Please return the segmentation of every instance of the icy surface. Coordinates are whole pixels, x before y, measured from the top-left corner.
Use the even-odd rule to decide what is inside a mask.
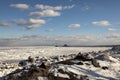
[[[77,54],[79,52],[83,52],[98,51],[103,51],[107,49],[110,49],[110,47],[61,47],[47,46],[42,46],[38,47],[0,47],[0,61],[11,60],[11,61],[14,60],[21,60],[25,59],[29,56],[36,57],[34,56],[39,56],[43,57],[48,56],[63,55],[72,54]]]
[[[94,56],[99,58],[100,55],[105,54],[107,53],[105,52],[99,54],[99,51],[103,51],[111,49],[111,47],[49,47],[45,46],[47,47],[1,47],[0,50],[0,61],[9,61],[14,65],[12,62],[15,62],[15,60],[23,60],[28,58],[28,56],[37,57],[35,56],[44,57],[43,60],[46,59],[51,63],[51,62],[64,61],[71,58],[72,55],[70,56],[67,55],[73,54],[77,54],[76,55],[80,52],[85,53],[93,51],[97,53],[97,56]],[[119,79],[120,77],[120,59],[114,58],[114,54],[113,53],[111,57],[109,50],[108,52],[109,56],[108,59],[102,59],[104,60],[98,59],[98,61],[101,67],[94,67],[91,63],[90,61],[83,61],[83,64],[85,65],[79,65],[75,64],[69,65],[62,64],[58,65],[58,68],[62,69],[63,71],[70,72],[77,75],[78,78],[81,75],[85,75],[89,76],[90,80],[98,80],[96,79],[105,80],[112,80]],[[12,73],[10,72],[17,70],[15,69],[21,68],[15,65],[14,68],[10,68],[0,69],[0,77],[2,77],[6,75],[7,74]],[[58,76],[66,78],[68,78],[70,77],[66,74],[58,73],[57,68],[52,72],[54,72],[54,76]],[[110,69],[105,69],[107,70],[102,69],[103,66],[106,66]],[[41,80],[43,80],[47,77],[37,77]],[[74,60],[71,62],[77,63],[80,61],[78,60]],[[60,56],[57,55],[66,56],[61,58]],[[91,65],[87,65],[84,63],[87,63]],[[1,63],[0,67],[3,66]],[[4,64],[5,65],[9,66],[10,65]],[[51,58],[47,58],[50,57],[51,55]],[[54,57],[55,56],[56,56],[58,57]],[[120,55],[119,53],[118,55]]]

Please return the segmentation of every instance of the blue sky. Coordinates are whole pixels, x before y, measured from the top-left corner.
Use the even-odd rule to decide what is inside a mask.
[[[19,45],[20,41],[23,45],[25,43],[25,39],[24,41],[25,36],[29,36],[29,42],[25,45],[33,45],[37,44],[35,40],[30,41],[30,37],[33,37],[33,35],[37,36],[38,41],[39,40],[43,40],[39,37],[43,36],[44,39],[49,36],[49,39],[54,41],[45,44],[52,44],[57,43],[62,44],[67,43],[73,45],[80,44],[84,45],[85,44],[91,44],[89,45],[96,44],[119,44],[120,34],[120,8],[120,0],[18,0],[2,0],[0,3],[0,41],[1,45],[5,45],[2,43],[12,43],[9,45],[15,44],[15,45]],[[62,41],[57,39],[57,42],[55,42],[59,35],[60,37],[64,39]],[[99,41],[98,41],[99,38],[104,38]],[[78,39],[77,42],[79,43],[75,43],[76,39]],[[16,44],[16,37],[18,43]],[[45,42],[38,42],[40,44]],[[109,37],[109,41],[107,40]],[[68,39],[70,40],[68,43]],[[94,43],[92,42],[97,41]],[[19,40],[23,39],[22,40],[22,41]],[[89,37],[90,39],[87,38]],[[113,41],[116,40],[118,41]]]

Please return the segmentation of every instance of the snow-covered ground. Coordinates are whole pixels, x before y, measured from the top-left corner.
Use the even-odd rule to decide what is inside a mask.
[[[111,49],[111,47],[61,47],[47,46],[40,46],[38,47],[0,47],[0,61],[7,61],[5,60],[9,61],[20,60],[27,59],[29,55],[30,56],[35,57],[35,56],[39,56],[43,57],[48,56],[63,55],[74,54],[76,54],[80,52],[84,52],[97,51],[103,51],[107,49]]]
[[[75,54],[74,56],[78,55],[79,52],[82,52],[83,54],[88,52],[92,52],[93,51],[97,53],[98,61],[100,65],[100,67],[96,67],[89,61],[82,61],[83,63],[83,65],[74,64],[70,65],[60,64],[57,69],[59,68],[65,70],[67,72],[71,72],[79,76],[76,77],[79,77],[81,75],[85,75],[89,76],[90,80],[99,80],[97,79],[104,80],[114,80],[118,79],[119,80],[120,76],[120,61],[119,57],[118,59],[111,56],[114,56],[114,54],[110,55],[110,54],[109,50],[107,53],[105,52],[104,52],[100,54],[99,53],[98,51],[104,51],[112,48],[110,47],[58,47],[42,46],[40,47],[0,47],[0,61],[11,61],[15,62],[15,60],[21,60],[28,59],[28,56],[35,57],[37,56],[42,57],[47,57],[48,60],[52,60],[53,59],[49,59],[51,55],[52,56],[58,56],[57,60],[59,58],[61,57],[57,55],[67,55],[66,57],[59,59],[58,62],[65,59],[65,60],[71,56],[67,56],[70,55],[71,54]],[[12,73],[10,72],[14,71],[19,68],[17,65],[11,65],[15,67],[14,68],[10,68],[0,69],[0,77],[5,76],[7,74]],[[69,79],[69,75],[60,73],[55,70],[55,76],[59,76],[57,75],[64,77],[68,77]],[[100,55],[105,54],[109,53],[109,57],[108,60],[106,59],[101,60],[101,57],[99,57]],[[108,67],[108,69],[102,69],[102,67]],[[54,62],[56,58],[53,58]],[[73,59],[73,62],[76,62],[76,60],[74,61]],[[91,65],[89,65],[85,64],[87,63]],[[9,66],[8,64],[7,68]],[[119,53],[118,55],[120,55]],[[95,55],[94,57],[96,57]],[[78,61],[80,61],[79,59]],[[51,62],[53,61],[49,61]],[[53,68],[52,70],[54,70]]]

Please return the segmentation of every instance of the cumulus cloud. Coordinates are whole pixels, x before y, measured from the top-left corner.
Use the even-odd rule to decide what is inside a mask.
[[[34,17],[53,17],[60,16],[61,15],[60,10],[69,9],[73,8],[75,5],[65,6],[52,6],[40,4],[36,4],[35,6],[35,8],[40,9],[42,10],[40,11],[32,12],[28,15]]]
[[[7,27],[11,25],[11,23],[6,21],[0,21],[0,26],[2,26]]]
[[[35,8],[44,10],[48,9],[55,10],[61,10],[66,9],[70,9],[74,7],[75,7],[75,5],[65,6],[52,6],[40,4],[36,4],[35,7]]]
[[[29,5],[25,4],[11,4],[10,7],[21,9],[29,9]]]
[[[62,6],[53,6],[55,7],[52,6],[40,4],[36,4],[35,7],[35,8],[45,10],[45,9],[58,10],[62,10]]]
[[[104,21],[95,21],[91,23],[95,26],[109,26],[110,24],[110,22],[106,20],[102,20]]]
[[[60,16],[61,14],[62,13],[52,10],[44,10],[40,12],[32,12],[28,15],[35,17],[51,17]]]
[[[116,31],[118,29],[112,28],[108,28],[108,31]]]
[[[28,20],[21,19],[17,20],[14,20],[15,23],[21,26],[23,26],[27,28],[27,29],[31,29],[40,27],[41,25],[45,24],[45,20],[39,19],[32,19],[32,18]]]
[[[71,24],[67,27],[72,28],[79,28],[80,26],[80,24]]]

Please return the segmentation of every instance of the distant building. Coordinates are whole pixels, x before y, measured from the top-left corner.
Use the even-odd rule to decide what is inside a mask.
[[[64,44],[63,47],[70,47],[66,44]]]

